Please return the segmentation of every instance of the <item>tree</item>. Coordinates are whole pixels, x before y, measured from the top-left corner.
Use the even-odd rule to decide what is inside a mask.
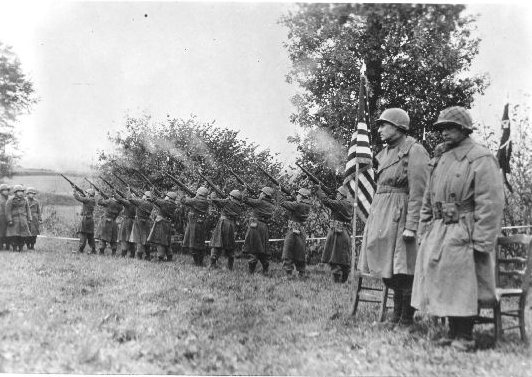
[[[28,79],[22,71],[20,62],[10,46],[7,46],[0,42],[0,149],[0,176],[10,175],[14,157],[6,152],[6,146],[16,146],[16,141],[13,129],[18,116],[28,111],[37,100],[34,96],[34,90],[32,82]]]
[[[297,143],[303,160],[311,161],[320,176],[332,184],[335,174],[322,163],[332,150],[320,146],[324,136],[336,140],[337,144],[331,146],[337,154],[347,155],[346,146],[355,128],[361,65],[365,62],[369,87],[370,125],[383,110],[389,107],[400,107],[407,110],[411,118],[411,134],[421,140],[425,131],[428,150],[438,141],[430,129],[440,110],[451,105],[470,106],[476,93],[482,93],[487,85],[486,76],[468,76],[467,71],[478,50],[479,39],[472,36],[475,17],[461,15],[466,6],[460,5],[417,4],[300,4],[297,11],[288,14],[280,21],[289,28],[287,47],[293,67],[287,76],[287,82],[298,84],[303,91],[292,98],[297,110],[290,120],[303,128],[304,134],[290,140]],[[379,148],[376,127],[372,127],[372,143]],[[340,172],[345,161],[335,167]]]

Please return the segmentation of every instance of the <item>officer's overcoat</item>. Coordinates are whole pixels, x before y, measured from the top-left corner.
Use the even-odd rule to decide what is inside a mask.
[[[77,200],[82,203],[81,220],[80,224],[77,230],[77,233],[95,234],[94,233],[95,228],[93,215],[96,204],[96,201],[94,197],[85,197],[81,196],[78,192],[74,192],[73,196]]]
[[[7,221],[12,223],[12,225],[8,225],[6,235],[8,237],[30,237],[31,235],[29,227],[29,222],[31,222],[31,212],[27,201],[24,197],[23,198],[15,196],[8,199],[6,203],[6,213]]]
[[[35,199],[31,199],[27,198],[28,202],[32,217],[32,218],[29,225],[30,229],[30,232],[32,236],[36,236],[40,234],[40,221],[42,221],[41,211],[41,207],[39,201]]]
[[[123,207],[122,205],[118,203],[115,199],[112,198],[108,199],[102,199],[98,201],[98,205],[105,207],[104,213],[100,219],[96,233],[94,238],[104,241],[113,243],[117,242],[118,230],[118,225],[116,222],[116,220]]]

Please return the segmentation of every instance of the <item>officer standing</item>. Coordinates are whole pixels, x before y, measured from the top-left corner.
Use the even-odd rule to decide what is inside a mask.
[[[338,188],[335,200],[330,198],[318,186],[317,195],[323,204],[331,210],[329,229],[326,240],[324,249],[320,263],[326,263],[330,265],[333,276],[334,282],[339,283],[343,283],[347,281],[350,272],[351,260],[351,223],[353,215],[353,205],[348,199],[349,194],[346,187],[342,186]]]
[[[456,106],[444,109],[433,126],[440,130],[445,143],[437,149],[441,152],[431,162],[431,171],[421,210],[419,255],[417,259],[412,304],[422,311],[438,317],[449,317],[449,335],[437,341],[441,345],[450,345],[459,350],[469,350],[475,347],[472,332],[475,318],[479,311],[479,302],[495,300],[495,249],[497,237],[500,233],[504,201],[503,181],[497,161],[489,150],[473,141],[470,137],[473,129],[471,116],[465,108]]]
[[[130,240],[133,226],[135,220],[136,210],[136,205],[131,202],[130,200],[122,198],[118,195],[114,197],[117,202],[123,206],[123,209],[121,214],[122,218],[118,231],[117,241],[119,242],[121,250],[121,256],[125,257],[129,254],[130,259],[135,257],[135,243]]]
[[[428,172],[429,155],[423,146],[414,139],[406,134],[410,126],[410,118],[404,110],[397,108],[392,108],[384,111],[377,121],[380,137],[387,145],[377,156],[377,186],[363,234],[359,267],[364,272],[382,278],[386,286],[394,290],[394,308],[392,322],[409,327],[413,322],[414,310],[411,305],[411,298],[417,250],[416,235],[418,229],[419,215]]]
[[[196,266],[203,266],[203,262],[205,250],[206,233],[205,222],[209,207],[209,203],[207,199],[208,191],[206,187],[199,187],[196,192],[196,196],[192,198],[183,197],[180,202],[189,208],[188,219],[187,225],[185,231],[183,243],[183,247],[189,249],[192,254],[194,262]]]
[[[149,235],[148,238],[148,242],[156,245],[157,253],[159,261],[173,261],[172,252],[170,247],[171,243],[172,219],[176,209],[178,206],[175,202],[177,196],[176,192],[169,191],[166,194],[164,199],[157,199],[151,198],[150,200],[154,203],[158,210],[158,212]]]
[[[94,235],[94,222],[93,215],[96,204],[94,189],[90,188],[86,190],[87,197],[80,195],[77,190],[73,190],[73,195],[76,200],[82,203],[81,220],[78,230],[79,238],[80,236],[78,252],[83,254],[86,243],[88,243],[91,250],[90,254],[96,254],[96,249]]]
[[[34,250],[35,242],[36,244],[37,237],[40,233],[40,225],[42,222],[41,207],[39,201],[35,199],[35,195],[37,195],[37,191],[33,187],[29,187],[26,191],[27,195],[27,199],[30,209],[32,217],[30,224],[30,229],[31,237],[26,238],[26,243],[28,250]]]
[[[152,199],[152,195],[150,191],[146,191],[141,199],[130,197],[128,200],[136,206],[135,219],[131,233],[130,239],[129,241],[136,244],[136,255],[138,259],[146,258],[145,259],[150,261],[150,248],[148,242],[148,238],[152,226],[151,215],[154,205],[149,201]]]
[[[10,187],[6,184],[0,184],[0,250],[10,250],[10,244],[8,239],[6,235],[7,227],[7,218],[5,209],[6,203],[9,197]]]
[[[107,199],[101,199],[96,203],[100,206],[104,207],[104,213],[101,218],[96,233],[95,238],[99,240],[99,254],[103,255],[108,242],[110,244],[112,256],[115,256],[117,248],[118,224],[115,222],[123,207],[115,198],[109,198]]]
[[[267,274],[269,269],[269,264],[270,252],[268,247],[269,237],[269,224],[275,210],[275,205],[273,199],[274,190],[270,187],[262,187],[261,193],[257,199],[244,196],[243,203],[252,208],[252,214],[249,220],[249,223],[244,242],[244,253],[250,254],[250,258],[248,262],[249,273],[253,274],[259,261],[261,264],[263,274]]]
[[[211,251],[210,264],[210,268],[216,268],[216,263],[224,250],[227,257],[229,270],[233,270],[234,258],[234,249],[236,248],[235,235],[237,221],[244,211],[245,207],[242,202],[242,193],[238,190],[232,190],[229,194],[229,198],[225,199],[217,199],[214,192],[211,195],[211,202],[221,210],[221,214],[213,233],[210,243]]]
[[[13,189],[14,196],[8,199],[6,203],[6,214],[8,225],[6,235],[10,240],[10,242],[13,246],[13,250],[21,252],[23,250],[25,239],[31,236],[29,225],[32,219],[29,205],[24,195],[24,188],[20,185],[15,185]]]
[[[311,208],[310,196],[312,192],[305,188],[299,188],[295,201],[284,200],[280,202],[280,206],[288,212],[289,216],[288,231],[284,240],[282,256],[284,270],[289,277],[295,268],[298,272],[299,277],[305,277],[306,261],[306,234],[304,228],[304,224],[308,218]]]

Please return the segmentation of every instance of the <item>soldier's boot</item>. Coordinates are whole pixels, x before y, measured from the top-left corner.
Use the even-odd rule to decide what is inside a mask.
[[[393,300],[394,305],[393,310],[393,315],[391,321],[393,323],[398,323],[400,320],[402,315],[403,309],[403,291],[399,289],[396,289],[395,291],[394,289]]]
[[[217,267],[217,258],[212,256],[210,257],[210,261],[209,268],[210,270],[218,268]]]
[[[116,256],[116,253],[117,249],[115,248],[111,250],[111,254],[112,256]]]
[[[170,253],[166,255],[166,260],[167,262],[171,262],[173,259],[173,255]]]
[[[228,257],[228,261],[227,265],[228,269],[232,271],[234,266],[234,257]]]
[[[105,249],[104,248],[100,248],[99,250],[99,254],[102,255],[104,255],[104,251]]]
[[[248,265],[248,270],[250,274],[253,274],[255,271],[257,263],[255,262],[249,262]]]
[[[399,326],[406,327],[413,325],[413,319],[415,311],[415,309],[410,305],[411,301],[411,294],[403,293],[402,302],[402,310],[400,319],[398,323]]]
[[[127,255],[127,249],[122,249],[121,252],[121,257],[126,257]]]
[[[136,251],[135,250],[135,245],[131,245],[133,246],[130,246],[130,258],[135,258]]]
[[[336,273],[334,274],[333,275],[333,279],[334,283],[341,283],[341,275]]]
[[[204,265],[203,261],[204,257],[201,253],[199,256],[198,254],[198,265],[199,267],[203,267]]]
[[[269,262],[268,264],[267,262],[262,265],[262,274],[266,276],[269,274]]]

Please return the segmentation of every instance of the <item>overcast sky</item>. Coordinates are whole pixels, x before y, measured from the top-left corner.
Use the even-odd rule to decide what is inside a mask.
[[[205,121],[216,120],[218,125],[241,130],[242,135],[290,160],[296,148],[286,142],[287,136],[295,134],[296,129],[288,120],[293,109],[289,100],[297,89],[284,81],[291,64],[283,45],[288,31],[277,22],[293,5],[268,3],[143,3],[23,2],[3,2],[0,14],[0,40],[12,46],[21,59],[24,70],[34,83],[40,101],[29,116],[21,118],[18,128],[23,167],[62,169],[84,169],[95,160],[97,150],[111,147],[106,137],[120,128],[125,115],[146,112],[162,118],[169,114],[174,117],[187,117],[193,113]],[[483,40],[473,71],[490,73],[491,85],[485,96],[476,100],[472,115],[485,123],[497,125],[507,94],[512,102],[523,101],[522,92],[532,93],[532,88],[531,7],[521,4],[470,5],[469,11],[480,14],[478,32]]]

